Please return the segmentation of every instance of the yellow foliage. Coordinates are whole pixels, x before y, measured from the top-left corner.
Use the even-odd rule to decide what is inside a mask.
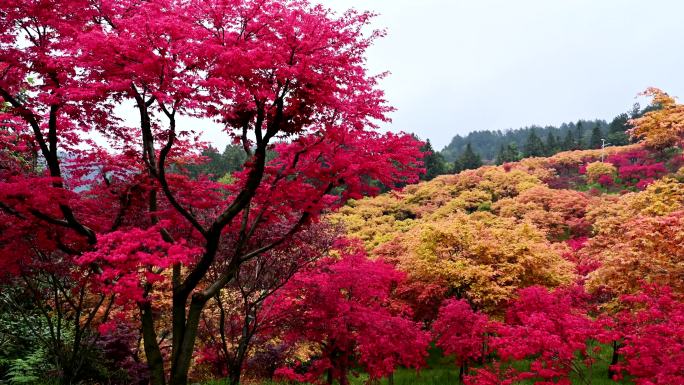
[[[401,270],[407,271],[412,278],[428,282],[445,282],[456,295],[467,298],[477,307],[486,311],[496,311],[499,305],[508,300],[518,288],[536,284],[554,286],[570,283],[572,276],[572,265],[561,256],[566,246],[548,242],[544,234],[533,225],[526,223],[517,223],[512,219],[497,217],[484,211],[471,215],[457,213],[449,217],[414,228],[400,239],[406,253],[398,257]]]
[[[591,183],[597,182],[599,177],[603,175],[615,176],[617,174],[617,170],[615,166],[610,163],[602,162],[593,162],[587,165],[586,172],[587,181]]]
[[[329,220],[334,223],[343,225],[348,235],[363,240],[368,251],[372,254],[374,249],[419,224],[429,222],[434,219],[444,217],[456,212],[471,212],[479,210],[487,210],[498,199],[515,196],[524,191],[542,184],[539,178],[520,170],[505,171],[502,167],[487,166],[476,170],[468,170],[455,175],[441,176],[430,181],[406,187],[402,192],[386,194],[351,202],[337,213],[330,216]]]
[[[396,234],[409,230],[414,224],[417,210],[414,206],[408,205],[401,195],[384,194],[374,198],[368,198],[351,202],[336,213],[328,217],[329,221],[334,224],[343,225],[348,235],[363,240],[368,251],[394,238]]]
[[[587,281],[587,288],[592,292],[606,286],[615,294],[628,294],[640,290],[643,282],[647,282],[670,286],[678,293],[684,294],[684,230],[684,211],[677,211],[666,216],[650,217],[639,216],[620,224],[616,233],[610,238],[599,236],[591,240],[584,253],[601,263],[599,268],[590,274]]]
[[[637,216],[663,216],[684,209],[684,183],[669,177],[655,181],[643,191],[626,194],[620,197],[612,196],[604,196],[596,199],[589,209],[586,216],[589,221],[593,223],[593,228],[595,235],[607,236],[619,239],[622,224]]]
[[[513,197],[526,190],[542,184],[542,181],[537,177],[520,170],[512,170],[508,172],[504,171],[502,167],[486,168],[482,176],[483,180],[478,184],[477,188],[489,192],[494,200],[509,197]]]
[[[649,112],[640,117],[630,121],[633,128],[628,131],[629,135],[634,138],[643,140],[644,144],[653,149],[660,150],[678,144],[684,134],[684,105],[676,103],[675,99],[659,89],[651,87],[647,89],[643,94],[652,97],[652,104],[659,106],[660,108]]]
[[[619,153],[632,151],[640,148],[640,145],[634,143],[634,145],[607,147],[604,150],[598,149],[567,151],[558,153],[548,158],[547,158],[550,165],[554,165],[567,168],[572,167],[576,167],[589,161],[596,161],[600,160],[602,155],[605,157]]]
[[[480,190],[467,190],[462,192],[454,199],[448,202],[443,206],[434,211],[430,216],[430,219],[442,218],[450,215],[456,212],[471,212],[491,207],[492,201],[492,195],[488,192]]]
[[[653,216],[661,216],[666,215],[684,208],[684,183],[672,178],[667,177],[654,182],[643,191],[624,198],[628,205],[637,214]]]
[[[569,231],[571,226],[580,226],[590,199],[580,192],[569,190],[558,190],[542,185],[527,190],[515,197],[500,200],[492,206],[492,211],[503,217],[515,218],[518,222],[526,222],[531,223],[543,230],[552,238],[561,238]]]
[[[556,176],[556,171],[551,165],[549,158],[543,158],[535,157],[533,158],[527,158],[523,159],[518,162],[509,163],[510,170],[518,170],[534,176],[541,180],[548,180]]]

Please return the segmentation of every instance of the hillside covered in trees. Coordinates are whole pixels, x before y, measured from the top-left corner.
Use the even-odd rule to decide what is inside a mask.
[[[596,383],[594,370],[617,382],[625,374],[638,384],[672,384],[684,381],[681,363],[674,363],[684,357],[680,337],[684,325],[678,315],[684,310],[682,276],[684,236],[684,156],[679,145],[684,128],[684,108],[656,90],[655,100],[664,104],[666,113],[660,109],[634,120],[633,138],[646,138],[638,144],[612,147],[603,150],[578,150],[464,171],[456,175],[447,175],[374,198],[352,202],[333,217],[351,236],[362,240],[369,257],[389,262],[408,276],[396,291],[396,296],[410,305],[414,318],[430,324],[438,347],[453,355],[468,384],[500,384],[526,380],[530,383]],[[531,365],[520,368],[515,362],[526,359]]]
[[[561,151],[601,148],[603,143],[600,139],[605,139],[605,143],[616,146],[627,145],[630,141],[626,131],[630,128],[628,121],[639,117],[651,110],[658,109],[658,105],[650,105],[642,109],[639,105],[635,104],[630,111],[618,115],[609,122],[599,119],[564,123],[558,126],[531,126],[514,129],[473,131],[464,136],[456,135],[452,140],[440,153],[444,160],[448,163],[452,163],[458,160],[466,152],[469,143],[475,154],[479,155],[483,162],[499,164],[533,156],[549,156]]]
[[[0,3],[0,385],[292,385],[462,384],[466,385],[575,384],[684,385],[684,105],[658,88],[646,89],[652,108],[624,115],[609,124],[600,121],[537,132],[528,129],[525,144],[489,143],[501,152],[496,166],[480,159],[481,143],[466,143],[451,166],[430,145],[411,134],[382,130],[393,110],[379,86],[382,76],[369,72],[366,52],[383,31],[371,28],[374,12],[336,12],[306,0],[5,0]],[[221,152],[201,140],[207,124],[218,125],[230,145]],[[612,146],[596,150],[598,140],[605,132],[616,137]]]

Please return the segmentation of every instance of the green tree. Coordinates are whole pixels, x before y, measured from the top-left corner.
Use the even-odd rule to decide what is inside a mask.
[[[465,150],[461,156],[454,162],[454,168],[455,172],[459,172],[464,170],[473,169],[479,168],[482,164],[482,160],[479,154],[474,152],[470,143],[468,143]]]
[[[599,125],[596,125],[592,130],[592,132],[590,140],[589,147],[593,149],[601,148],[602,142],[601,140],[603,136]]]
[[[496,164],[500,165],[504,163],[513,162],[520,160],[520,154],[517,146],[514,141],[505,146],[501,145],[499,152],[496,159]]]
[[[231,174],[236,171],[241,170],[248,156],[243,147],[236,145],[228,144],[221,155],[215,147],[210,146],[202,151],[202,155],[207,158],[206,162],[202,164],[194,165],[189,168],[190,175],[194,178],[204,175],[209,176],[210,179],[217,180],[227,174]]]
[[[546,144],[545,149],[546,147],[546,154],[549,156],[554,154],[558,152],[559,150],[559,143],[552,131],[549,131],[547,135]]]
[[[562,144],[562,149],[568,151],[566,150],[570,150],[575,149],[575,140],[573,136],[572,130],[568,130]]]
[[[626,113],[622,113],[614,118],[611,122],[608,127],[607,139],[611,144],[620,146],[621,145],[625,145],[629,143],[629,139],[626,131],[629,127],[629,122],[630,116]]]
[[[421,180],[430,180],[438,176],[446,173],[446,167],[444,158],[439,152],[435,152],[431,144],[429,138],[421,148],[421,151],[425,154],[423,160],[426,171],[425,174],[421,175]]]
[[[539,157],[545,155],[545,151],[544,144],[541,139],[537,136],[535,131],[533,129],[528,136],[527,140],[524,147],[524,157]]]
[[[576,130],[577,132],[575,140],[574,149],[580,150],[584,148],[583,137],[584,134],[583,129],[583,125],[581,121],[578,121],[577,125],[576,126]]]
[[[500,146],[500,148],[495,161],[497,165],[502,165],[500,164],[506,163],[505,157],[506,151],[506,149],[502,143]]]
[[[248,157],[243,147],[238,145],[228,144],[224,150],[222,157],[226,168],[225,172],[231,173],[242,169],[244,164]]]

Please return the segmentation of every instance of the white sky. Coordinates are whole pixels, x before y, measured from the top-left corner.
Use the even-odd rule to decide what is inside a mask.
[[[516,128],[533,124],[544,125],[594,118],[610,119],[627,110],[637,101],[644,105],[648,102],[635,96],[647,87],[655,86],[684,99],[684,0],[342,0],[312,0],[341,12],[350,8],[373,11],[380,14],[374,21],[373,28],[386,28],[388,36],[378,41],[367,53],[370,73],[392,72],[381,84],[391,105],[399,109],[391,115],[393,122],[384,129],[417,133],[422,139],[430,139],[437,151],[447,145],[453,136],[476,130]],[[222,150],[228,142],[228,136],[210,122],[184,118],[178,124],[203,128],[203,138]]]
[[[391,130],[413,132],[432,141],[435,148],[440,150],[456,134],[482,129],[503,129],[535,124],[553,124],[580,119],[603,118],[607,120],[631,107],[637,93],[649,86],[656,86],[675,96],[684,96],[684,0],[317,0],[325,5],[341,11],[350,8],[374,11],[381,14],[374,22],[375,28],[387,28],[388,36],[378,42],[368,53],[368,65],[373,74],[387,70],[393,74],[381,84],[390,103],[399,110],[392,115]]]

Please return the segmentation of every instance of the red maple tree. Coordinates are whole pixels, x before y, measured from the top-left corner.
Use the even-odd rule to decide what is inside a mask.
[[[391,375],[399,365],[416,368],[423,367],[430,335],[422,330],[420,324],[411,321],[407,306],[402,306],[391,298],[392,291],[404,278],[404,274],[396,270],[390,265],[378,260],[372,262],[360,248],[353,246],[351,250],[343,250],[341,259],[328,258],[322,261],[313,270],[300,272],[279,292],[269,300],[279,305],[272,310],[280,315],[278,335],[291,344],[301,344],[314,348],[316,353],[304,366],[301,362],[279,369],[277,374],[285,378],[302,382],[324,382],[331,385],[335,379],[341,384],[348,384],[348,373],[357,367],[361,367],[374,379]]]
[[[386,121],[387,106],[377,85],[378,77],[366,74],[364,52],[380,33],[363,34],[371,14],[351,12],[339,16],[304,1],[249,0],[177,1],[7,0],[0,7],[0,99],[8,105],[0,117],[3,149],[2,202],[2,267],[15,273],[35,262],[34,249],[51,252],[56,259],[76,262],[87,269],[103,291],[117,295],[119,305],[138,310],[152,384],[187,384],[201,313],[215,294],[236,278],[241,264],[282,247],[323,212],[340,206],[348,199],[378,192],[375,181],[389,187],[416,180],[420,165],[419,143],[408,135],[378,134],[377,122]],[[182,117],[200,117],[217,121],[232,140],[242,144],[249,159],[230,185],[189,177],[184,168],[196,160],[202,147],[195,137],[201,128],[184,126]],[[160,312],[170,315],[171,354],[165,355],[159,345]],[[139,117],[139,125],[130,128],[119,118],[117,106],[132,106]],[[220,273],[209,276],[210,268]]]

